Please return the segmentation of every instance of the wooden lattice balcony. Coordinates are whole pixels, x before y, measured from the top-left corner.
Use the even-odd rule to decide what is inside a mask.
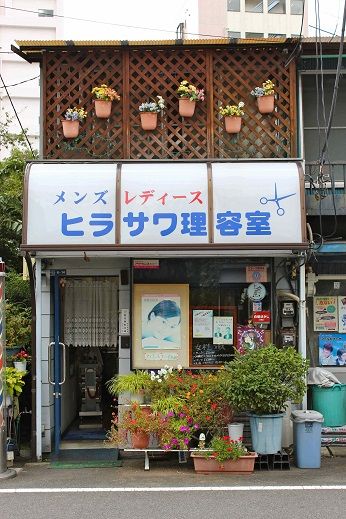
[[[132,46],[93,47],[46,50],[43,54],[42,63],[44,78],[44,111],[43,157],[51,159],[128,159],[193,159],[220,158],[283,158],[296,156],[296,99],[295,64],[293,60],[286,68],[287,53],[291,50],[287,45],[236,45]],[[190,119],[179,117],[177,87],[183,78],[206,91],[206,101],[198,103],[195,115]],[[121,96],[121,102],[113,103],[112,116],[106,120],[95,118],[91,93],[91,87],[105,83],[117,90]],[[162,95],[166,101],[167,108],[156,130],[148,132],[141,129],[138,108],[141,103],[156,95]],[[75,140],[69,141],[63,138],[61,120],[66,108],[77,105],[88,111],[88,117],[82,125],[81,135]],[[245,113],[241,133],[236,136],[224,132],[224,122],[218,112],[219,105],[236,104],[242,99],[245,103]],[[276,109],[273,114],[261,115],[250,91],[268,78],[272,79],[276,86]]]

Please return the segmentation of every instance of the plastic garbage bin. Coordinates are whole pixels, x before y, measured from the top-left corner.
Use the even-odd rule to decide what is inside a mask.
[[[312,408],[323,414],[324,420],[324,426],[334,427],[346,425],[346,384],[336,384],[331,387],[323,387],[316,385],[312,385]]]
[[[293,422],[294,459],[295,463],[298,468],[320,468],[321,462],[321,431],[323,419],[323,415],[317,411],[307,410],[297,410],[292,412],[291,418]]]

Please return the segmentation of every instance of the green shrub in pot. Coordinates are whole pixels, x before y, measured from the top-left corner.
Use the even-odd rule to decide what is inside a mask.
[[[143,397],[147,397],[150,388],[152,383],[150,375],[148,372],[141,370],[137,370],[128,374],[116,375],[110,379],[107,383],[107,387],[110,394],[116,396],[123,393],[131,393],[131,400],[137,399],[139,394]]]

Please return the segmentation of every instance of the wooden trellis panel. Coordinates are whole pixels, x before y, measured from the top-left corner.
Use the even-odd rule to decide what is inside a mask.
[[[45,112],[44,153],[45,158],[66,159],[72,158],[89,159],[119,159],[123,158],[142,159],[268,158],[295,156],[295,67],[292,63],[288,69],[284,65],[286,57],[282,47],[232,47],[218,46],[177,48],[156,46],[151,48],[135,48],[129,47],[101,50],[96,48],[87,52],[51,52],[46,54],[43,66],[46,76],[44,103]],[[191,118],[181,118],[178,113],[177,87],[183,78],[206,91],[206,101],[197,103],[195,115]],[[121,102],[113,103],[112,116],[107,120],[95,118],[91,94],[91,88],[104,82],[117,90],[121,96]],[[147,132],[141,129],[138,107],[143,101],[148,101],[157,95],[163,95],[167,106],[156,130]],[[68,141],[63,138],[60,120],[67,107],[79,105],[88,111],[88,118],[82,123],[80,136],[75,140]],[[274,114],[262,115],[258,113],[255,99],[250,95],[250,91],[268,78],[272,79],[276,86],[276,108]],[[245,113],[241,133],[235,137],[224,132],[224,123],[218,112],[220,105],[236,104],[242,99],[245,103]]]

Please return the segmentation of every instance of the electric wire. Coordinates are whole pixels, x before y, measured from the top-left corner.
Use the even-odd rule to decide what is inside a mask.
[[[8,88],[20,85],[25,83],[36,79],[40,77],[38,74],[37,76],[33,77],[32,78],[21,81],[20,82],[9,85],[0,86],[0,88]]]

